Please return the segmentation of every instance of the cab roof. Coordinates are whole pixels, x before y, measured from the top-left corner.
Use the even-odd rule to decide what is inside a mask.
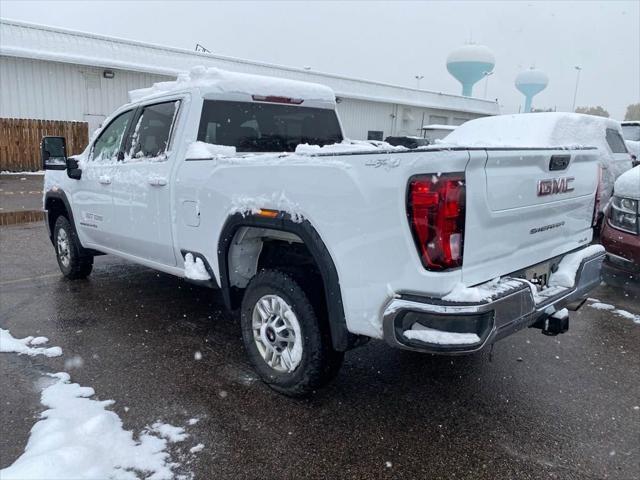
[[[129,91],[130,102],[134,103],[152,97],[194,89],[199,90],[202,96],[229,94],[236,98],[245,96],[247,101],[271,101],[278,98],[279,103],[288,103],[296,105],[304,105],[308,103],[327,108],[335,108],[335,94],[329,87],[319,84],[265,76],[226,71],[216,68],[206,68],[202,66],[191,68],[190,73],[180,74],[175,81],[163,82],[156,83],[148,88]]]

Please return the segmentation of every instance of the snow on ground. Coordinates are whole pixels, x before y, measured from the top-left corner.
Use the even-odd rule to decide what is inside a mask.
[[[443,345],[468,345],[480,342],[480,339],[478,335],[474,333],[467,333],[447,332],[429,328],[417,323],[414,323],[411,330],[404,331],[404,336],[408,339],[415,339],[427,343]]]
[[[0,472],[2,480],[21,479],[116,479],[131,480],[140,478],[138,474],[144,474],[146,478],[157,480],[174,478],[173,468],[177,465],[171,462],[167,450],[167,440],[145,432],[136,440],[132,432],[124,429],[121,419],[115,412],[106,409],[113,401],[100,401],[90,398],[95,394],[94,389],[71,383],[68,373],[58,373],[50,376],[58,380],[41,392],[41,403],[49,409],[41,413],[41,418],[33,427],[24,453],[11,465]]]
[[[137,436],[130,430],[125,430],[121,419],[116,412],[106,409],[114,404],[113,400],[100,401],[92,398],[95,394],[94,388],[80,386],[71,382],[68,372],[46,375],[47,382],[41,393],[41,403],[47,408],[33,427],[23,454],[10,465],[0,471],[0,479],[7,480],[49,479],[53,480],[84,479],[101,480],[105,479],[126,480],[171,480],[178,477],[175,471],[181,465],[172,461],[168,448],[170,443],[185,441],[188,436],[184,429],[159,421],[146,428]],[[0,330],[1,352],[35,355],[54,350],[57,356],[62,353],[58,346],[47,349],[36,348],[29,345],[46,343],[46,337],[15,339],[8,330]],[[191,448],[190,453],[194,454],[205,448],[201,443]],[[188,479],[192,475],[181,475],[177,478]]]
[[[194,260],[194,256],[190,253],[186,253],[184,261],[185,269],[185,274],[186,278],[193,280],[198,280],[203,281],[210,280],[211,277],[207,271],[201,258],[197,257]]]
[[[617,316],[631,320],[636,324],[640,324],[640,315],[624,310],[617,308],[613,305],[596,301],[592,303],[586,303],[590,307],[599,310],[607,311]]]
[[[575,282],[576,273],[581,263],[584,259],[600,253],[604,253],[605,249],[602,245],[592,245],[573,253],[564,256],[558,266],[558,270],[550,275],[548,283],[549,287],[559,286],[562,287],[571,288],[574,286]]]
[[[44,355],[48,357],[54,357],[62,355],[62,349],[59,347],[36,347],[33,345],[41,345],[49,341],[47,337],[35,337],[29,336],[22,339],[15,339],[8,330],[0,329],[0,352],[24,354],[32,356],[40,355]]]

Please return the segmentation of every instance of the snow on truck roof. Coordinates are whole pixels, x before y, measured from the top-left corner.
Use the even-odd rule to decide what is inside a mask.
[[[305,100],[323,104],[327,106],[335,106],[335,95],[332,89],[320,84],[273,77],[225,71],[217,68],[207,68],[203,66],[195,66],[187,73],[179,74],[175,81],[163,82],[156,83],[148,88],[133,90],[129,92],[130,102],[136,102],[148,97],[195,88],[200,89],[203,94],[212,93],[226,93],[265,97],[281,97],[292,99],[294,103],[304,103]]]
[[[618,122],[607,118],[581,114],[552,112],[505,115],[481,118],[469,121],[458,127],[450,134],[442,140],[442,144],[471,147],[514,147],[518,148],[589,147],[604,148],[607,152],[606,133],[607,129],[621,130]]]

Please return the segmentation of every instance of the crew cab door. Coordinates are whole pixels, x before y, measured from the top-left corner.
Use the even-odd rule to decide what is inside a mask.
[[[115,117],[102,131],[92,145],[85,165],[83,166],[81,178],[75,182],[72,194],[72,201],[76,226],[84,244],[91,244],[98,247],[114,248],[115,244],[114,234],[116,229],[117,223],[113,215],[113,196],[112,183],[117,166],[118,158],[122,158],[122,151],[125,135],[134,116],[134,108],[124,112]]]
[[[118,171],[113,183],[114,213],[119,219],[116,234],[119,250],[125,253],[170,266],[177,265],[173,247],[172,226],[173,215],[171,198],[172,188],[170,181],[172,167],[175,161],[175,156],[172,147],[172,136],[176,119],[180,108],[180,100],[171,100],[141,105],[137,110],[125,144],[123,161],[118,165]]]

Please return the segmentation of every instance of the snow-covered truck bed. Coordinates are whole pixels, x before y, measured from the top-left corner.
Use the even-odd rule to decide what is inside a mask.
[[[534,325],[553,335],[567,330],[566,307],[599,283],[603,248],[590,246],[598,181],[598,151],[588,146],[479,147],[459,145],[408,150],[379,142],[356,142],[343,139],[332,90],[318,85],[197,68],[176,80],[131,93],[132,102],[118,109],[94,135],[83,155],[66,159],[62,138],[50,137],[43,139],[43,160],[46,171],[45,209],[60,268],[70,279],[89,275],[94,255],[108,253],[220,290],[229,309],[239,310],[245,347],[258,374],[275,389],[289,395],[307,394],[337,373],[345,351],[370,338],[383,339],[395,347],[427,352],[455,354],[474,352],[521,328]]]

